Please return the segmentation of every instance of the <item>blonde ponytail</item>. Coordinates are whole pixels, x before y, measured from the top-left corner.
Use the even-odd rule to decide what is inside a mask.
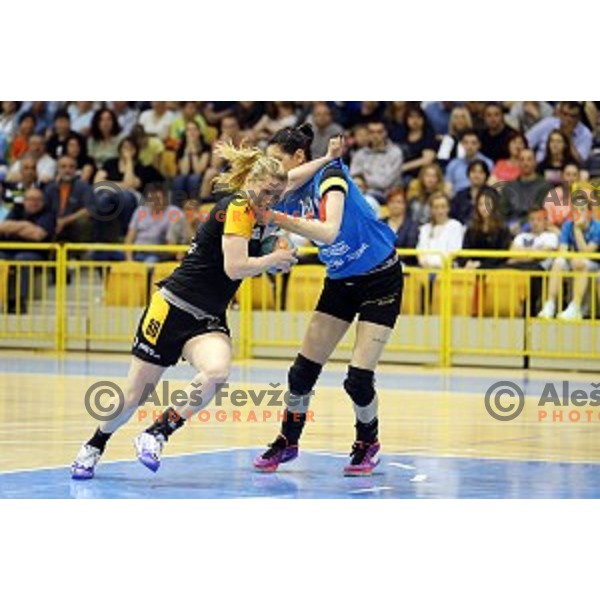
[[[221,174],[215,179],[216,188],[225,191],[240,191],[246,181],[262,181],[269,176],[283,181],[288,178],[280,162],[273,158],[267,157],[258,147],[244,147],[236,148],[231,142],[220,144],[216,149],[216,153],[230,164],[230,170]]]

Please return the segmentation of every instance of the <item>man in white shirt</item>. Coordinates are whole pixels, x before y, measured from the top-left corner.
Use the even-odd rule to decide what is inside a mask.
[[[144,128],[145,132],[149,135],[155,135],[164,142],[168,137],[171,124],[175,116],[172,111],[168,110],[166,101],[152,101],[152,108],[145,111],[140,115],[139,122]]]
[[[26,156],[34,160],[36,165],[37,179],[42,185],[54,180],[56,174],[57,166],[56,161],[45,151],[45,143],[42,136],[36,134],[29,137],[29,149]],[[16,183],[21,182],[21,159],[14,162],[10,168],[7,175],[7,181],[11,183]]]

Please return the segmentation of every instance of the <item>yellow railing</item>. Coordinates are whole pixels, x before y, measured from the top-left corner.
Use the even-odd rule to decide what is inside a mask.
[[[557,306],[565,306],[567,290],[576,278],[589,278],[586,319],[574,322],[538,319],[536,302],[546,299],[550,272],[518,270],[506,265],[498,269],[465,269],[455,265],[463,259],[523,257],[522,253],[503,251],[462,251],[440,258],[441,268],[424,268],[416,265],[418,257],[427,254],[414,250],[398,251],[405,265],[404,293],[401,316],[386,350],[385,361],[431,363],[442,365],[484,363],[514,365],[526,359],[547,360],[564,359],[595,362],[600,359],[600,328],[597,273],[563,272]],[[0,345],[7,347],[24,346],[39,348],[120,351],[128,349],[138,321],[156,281],[167,276],[177,266],[176,255],[187,251],[186,246],[140,246],[69,244],[26,244],[0,243],[0,253],[10,251],[9,259],[0,259]],[[264,275],[244,281],[228,314],[236,355],[243,358],[293,356],[298,350],[321,289],[326,270],[319,264],[298,264],[289,275]],[[90,252],[128,252],[160,253],[162,261],[155,264],[118,260],[109,255],[93,261]],[[600,262],[600,254],[529,252],[528,258],[589,258]],[[343,358],[351,353],[354,339],[352,329],[340,344],[335,356]],[[14,253],[33,250],[48,253],[44,260],[22,261]],[[317,250],[301,249],[301,263],[306,263]],[[28,281],[25,298],[20,293],[24,275]]]

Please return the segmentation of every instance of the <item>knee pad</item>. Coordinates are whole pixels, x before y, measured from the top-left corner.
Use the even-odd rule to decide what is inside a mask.
[[[349,366],[347,376],[343,384],[345,390],[351,398],[355,405],[359,407],[364,407],[370,404],[373,400],[375,396],[374,377],[374,372],[370,370]]]
[[[290,393],[295,396],[304,396],[310,393],[314,387],[322,370],[322,365],[308,359],[301,354],[298,354],[293,364],[288,372],[288,384]]]

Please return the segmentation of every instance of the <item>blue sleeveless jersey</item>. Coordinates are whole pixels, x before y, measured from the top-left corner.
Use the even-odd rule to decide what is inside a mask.
[[[330,190],[339,190],[345,192],[345,199],[343,217],[339,233],[332,245],[314,241],[319,249],[319,259],[327,266],[327,274],[332,280],[364,274],[383,262],[394,250],[395,237],[391,229],[385,224],[379,221],[358,188],[351,179],[347,168],[339,158],[324,167],[309,181],[286,197],[275,209],[291,215],[306,217],[311,215],[319,219],[321,198]]]

